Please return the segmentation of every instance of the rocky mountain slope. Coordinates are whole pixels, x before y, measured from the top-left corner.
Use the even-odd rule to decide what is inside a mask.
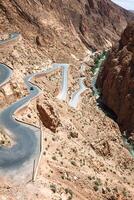
[[[130,23],[125,30],[121,36],[121,38],[118,44],[113,48],[109,54],[107,59],[104,64],[101,72],[98,78],[97,85],[101,88],[102,96],[104,103],[109,107],[115,112],[117,116],[117,120],[122,131],[126,131],[130,134],[131,132],[134,138],[133,132],[134,130],[134,23]]]
[[[4,109],[10,104],[25,96],[28,92],[24,83],[23,78],[28,74],[34,73],[51,66],[52,62],[61,62],[70,64],[68,72],[68,96],[66,101],[61,101],[56,98],[61,88],[61,70],[56,71],[31,80],[42,89],[42,93],[38,98],[33,100],[28,106],[15,113],[16,118],[27,123],[38,126],[41,130],[43,134],[43,152],[35,183],[29,181],[32,175],[27,177],[28,181],[24,181],[23,178],[25,171],[16,174],[20,178],[15,182],[16,173],[12,175],[12,179],[7,179],[7,174],[2,177],[0,169],[0,177],[1,181],[0,190],[0,199],[20,200],[24,199],[29,200],[93,200],[111,200],[116,199],[133,200],[134,176],[133,172],[134,166],[134,161],[123,143],[121,134],[118,125],[104,114],[96,105],[96,100],[92,93],[91,86],[92,70],[94,56],[93,50],[101,50],[110,46],[113,42],[117,40],[122,31],[131,17],[131,14],[107,0],[43,0],[0,0],[0,24],[1,26],[0,39],[8,37],[8,34],[16,31],[21,33],[21,36],[15,41],[0,47],[0,61],[13,68],[13,75],[9,83],[4,86],[0,92],[1,101],[0,110]],[[79,87],[79,77],[87,76],[87,81],[88,89],[83,93],[78,106],[76,110],[71,108],[68,104],[71,96]],[[83,64],[83,70],[81,70],[81,64]]]
[[[82,0],[84,1],[76,0],[58,0],[60,1],[52,0],[48,0],[44,1],[40,0],[11,0],[13,1],[5,0],[1,0],[0,3],[1,13],[1,17],[3,14],[3,23],[1,27],[1,31],[7,32],[7,29],[12,30],[11,27],[16,30],[18,30],[27,38],[32,42],[36,42],[37,46],[45,47],[47,49],[51,49],[55,44],[58,51],[61,48],[71,51],[71,49],[77,49],[77,42],[74,40],[79,40],[83,42],[87,47],[91,47],[97,49],[107,46],[117,40],[124,27],[125,27],[127,22],[131,17],[130,13],[124,9],[119,7],[109,0]],[[5,17],[10,23],[10,27],[6,27]]]

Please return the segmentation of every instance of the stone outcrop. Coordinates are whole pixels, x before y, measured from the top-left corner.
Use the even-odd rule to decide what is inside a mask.
[[[53,132],[55,133],[57,128],[60,124],[60,122],[59,115],[58,117],[54,110],[54,108],[50,105],[42,104],[44,105],[37,104],[37,111],[38,109],[40,119],[45,127],[49,129]]]
[[[134,131],[134,23],[130,23],[125,30],[121,36],[121,38],[118,44],[113,48],[109,54],[107,59],[104,64],[98,78],[97,82],[97,86],[101,89],[102,97],[103,102],[110,108],[114,111],[117,116],[117,121],[122,131],[127,131],[128,135]]]

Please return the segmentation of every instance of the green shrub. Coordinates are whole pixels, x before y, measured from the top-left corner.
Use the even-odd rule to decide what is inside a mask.
[[[56,187],[53,183],[52,185],[51,183],[50,188],[53,192],[54,194],[56,191]]]

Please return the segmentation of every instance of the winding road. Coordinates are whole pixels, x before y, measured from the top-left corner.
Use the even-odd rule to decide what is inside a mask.
[[[61,91],[58,95],[57,98],[61,100],[65,101],[67,97],[68,87],[68,69],[69,65],[67,64],[53,64],[53,66],[63,67],[62,68],[62,86]]]
[[[17,121],[13,118],[13,114],[18,110],[25,106],[32,100],[39,95],[40,95],[41,91],[40,88],[30,82],[33,77],[52,72],[52,71],[58,69],[56,68],[61,67],[60,64],[53,64],[52,68],[46,69],[39,73],[33,74],[29,76],[27,76],[24,80],[27,87],[29,91],[29,95],[23,98],[11,105],[3,111],[0,114],[0,124],[1,128],[6,129],[10,132],[11,132],[14,137],[15,143],[11,148],[0,147],[0,167],[5,168],[17,167],[21,165],[26,161],[32,157],[35,159],[39,152],[40,145],[39,140],[40,130],[36,127],[24,124]],[[0,80],[6,81],[6,80],[10,78],[11,71],[10,70],[7,66],[2,64],[1,66],[0,64],[0,72],[2,71],[7,72],[7,76],[3,80],[3,73],[0,74]],[[67,88],[66,84],[67,76],[63,82],[64,82],[60,95],[64,100],[66,97],[67,92]],[[68,65],[61,65],[65,68],[66,71],[66,66],[68,67]],[[66,74],[65,70],[64,74]]]
[[[41,93],[41,89],[32,83],[30,82],[33,77],[46,74],[52,72],[52,71],[58,69],[56,68],[62,67],[62,78],[63,76],[62,84],[62,88],[60,93],[57,97],[62,100],[66,100],[67,93],[68,67],[70,65],[64,64],[53,64],[51,68],[44,70],[41,72],[27,76],[24,80],[25,83],[29,92],[27,96],[22,98],[16,102],[12,104],[0,113],[0,127],[5,130],[9,130],[8,131],[12,136],[15,142],[15,144],[10,148],[2,147],[1,145],[0,150],[0,168],[6,169],[13,168],[17,168],[23,164],[23,163],[32,158],[35,159],[39,153],[40,149],[40,130],[36,127],[20,122],[14,119],[13,114],[18,110],[25,106],[32,100],[37,97]],[[12,70],[6,65],[4,64],[0,64],[0,86],[2,86],[8,82],[12,74]],[[14,40],[16,40],[19,35],[20,34],[15,33],[11,34],[9,38],[5,40],[0,41],[0,45],[2,45]]]
[[[6,65],[2,64],[0,64],[0,87],[7,83],[9,81],[12,74],[12,70]]]
[[[87,89],[89,89],[85,86],[84,82],[85,78],[83,77],[82,76],[79,80],[79,84],[80,86],[78,91],[74,92],[74,94],[72,96],[70,101],[69,102],[69,106],[75,109],[76,109],[79,101],[80,95]]]
[[[6,130],[11,133],[15,143],[11,148],[1,147],[0,148],[0,167],[5,168],[15,168],[20,166],[32,156],[35,158],[37,154],[38,152],[39,154],[39,138],[40,130],[37,128],[33,126],[27,125],[23,123],[17,121],[13,118],[13,114],[18,110],[20,109],[29,103],[29,101],[36,97],[40,94],[41,90],[36,86],[29,82],[33,76],[34,75],[31,75],[25,78],[25,84],[26,84],[29,91],[29,95],[12,104],[0,113],[0,127]],[[0,71],[5,68],[7,71],[7,66],[3,65],[0,65]],[[10,67],[9,70],[8,74],[7,79],[9,79],[10,73]],[[0,75],[0,80],[3,80],[2,73]]]
[[[31,101],[35,98],[40,95],[41,91],[41,89],[31,82],[31,78],[44,75],[58,69],[58,68],[62,68],[62,84],[60,92],[57,97],[59,99],[64,101],[67,99],[68,87],[68,70],[69,66],[68,64],[64,64],[54,63],[51,68],[46,69],[42,71],[25,77],[24,80],[25,83],[29,92],[29,94],[16,102],[8,106],[7,108],[0,112],[0,128],[4,129],[4,130],[9,132],[15,142],[13,146],[9,148],[1,146],[0,149],[0,168],[3,169],[17,169],[17,168],[22,166],[25,162],[31,159],[35,160],[39,154],[40,152],[40,132],[39,128],[17,121],[14,117],[14,113],[19,110],[26,106]],[[12,69],[6,65],[4,64],[0,64],[0,87],[1,87],[9,81],[11,77],[12,73]],[[80,89],[73,94],[71,99],[69,103],[70,106],[76,108],[79,100],[80,94],[87,89],[84,84],[84,78],[80,78]],[[17,38],[21,35],[18,33],[12,33],[8,39],[0,41],[0,46],[9,42],[17,40]]]
[[[13,33],[9,35],[9,38],[1,40],[0,41],[0,46],[8,43],[12,41],[16,41],[21,35],[20,33]]]

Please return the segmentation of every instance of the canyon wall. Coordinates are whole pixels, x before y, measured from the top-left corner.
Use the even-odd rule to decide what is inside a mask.
[[[0,19],[3,22],[1,28],[2,31],[7,32],[8,29],[14,29],[21,32],[25,37],[34,42],[40,47],[44,47],[50,49],[56,42],[57,47],[62,44],[68,49],[74,48],[72,44],[76,44],[76,50],[77,48],[77,44],[76,40],[82,41],[86,47],[96,49],[101,49],[108,46],[118,39],[122,31],[126,26],[127,22],[134,15],[124,9],[119,7],[109,0],[57,0],[46,1],[40,0],[10,0],[0,0],[0,7],[1,11],[0,15]],[[6,18],[10,24],[6,23]],[[6,26],[10,26],[10,28]]]
[[[134,23],[130,23],[125,30],[121,36],[121,38],[118,44],[113,48],[109,54],[107,59],[102,67],[102,69],[99,74],[97,82],[97,86],[101,89],[102,97],[103,102],[110,108],[114,111],[117,116],[117,120],[119,124],[119,125],[123,131],[127,130],[127,132],[133,134],[134,128]]]

